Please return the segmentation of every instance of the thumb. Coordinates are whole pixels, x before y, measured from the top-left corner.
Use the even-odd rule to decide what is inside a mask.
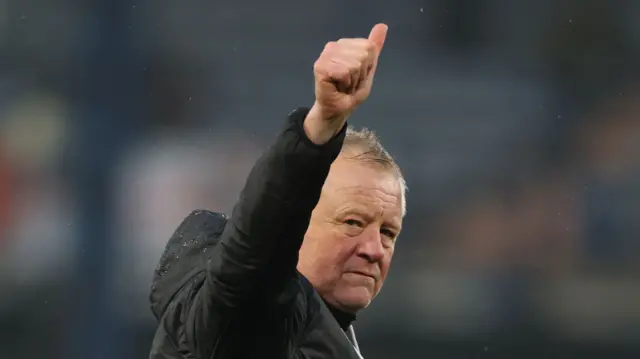
[[[388,29],[388,25],[380,23],[375,25],[372,29],[368,38],[371,41],[376,45],[378,49],[378,53],[381,51],[384,45]]]

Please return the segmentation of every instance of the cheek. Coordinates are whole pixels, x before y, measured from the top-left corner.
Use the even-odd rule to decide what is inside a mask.
[[[339,272],[344,268],[345,264],[353,254],[355,251],[355,244],[347,238],[338,234],[335,234],[331,236],[327,236],[320,244],[321,248],[319,248],[319,257],[322,257],[323,265],[329,270]]]
[[[380,269],[383,281],[386,277],[390,267],[393,254],[393,250],[391,250],[391,251],[380,264]]]

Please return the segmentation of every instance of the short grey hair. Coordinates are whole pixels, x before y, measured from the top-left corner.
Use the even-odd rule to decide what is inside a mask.
[[[346,131],[346,133],[341,154],[346,159],[361,161],[370,163],[379,166],[396,174],[402,187],[402,210],[403,216],[406,212],[406,193],[408,189],[407,185],[401,170],[393,157],[382,144],[375,132],[367,128],[356,129],[350,125]]]

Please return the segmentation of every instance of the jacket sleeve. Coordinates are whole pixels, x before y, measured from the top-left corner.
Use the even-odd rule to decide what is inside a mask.
[[[212,250],[202,286],[192,296],[192,303],[187,309],[185,335],[190,348],[201,357],[211,357],[216,341],[220,339],[220,332],[242,307],[251,300],[273,301],[283,290],[286,283],[297,275],[296,268],[299,250],[313,210],[319,199],[322,188],[332,163],[340,153],[344,139],[346,125],[342,131],[326,144],[319,146],[309,140],[303,130],[303,121],[308,113],[308,109],[299,109],[290,114],[285,128],[275,142],[257,162],[251,171],[237,203],[217,245]]]

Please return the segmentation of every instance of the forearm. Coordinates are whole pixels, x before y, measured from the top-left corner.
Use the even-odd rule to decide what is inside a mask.
[[[208,268],[208,280],[210,285],[225,289],[215,297],[223,306],[232,307],[237,305],[258,289],[269,290],[259,287],[267,283],[261,280],[265,273],[269,272],[270,266],[279,266],[278,273],[283,274],[288,272],[280,267],[285,264],[290,274],[295,273],[297,252],[301,245],[311,214],[319,199],[321,190],[332,163],[340,152],[344,136],[344,131],[339,132],[323,145],[314,144],[307,136],[303,127],[303,121],[307,114],[306,111],[296,111],[290,117],[285,129],[270,148],[257,162],[250,174],[219,244],[218,254],[210,260]],[[269,285],[277,285],[278,278],[269,278]]]

